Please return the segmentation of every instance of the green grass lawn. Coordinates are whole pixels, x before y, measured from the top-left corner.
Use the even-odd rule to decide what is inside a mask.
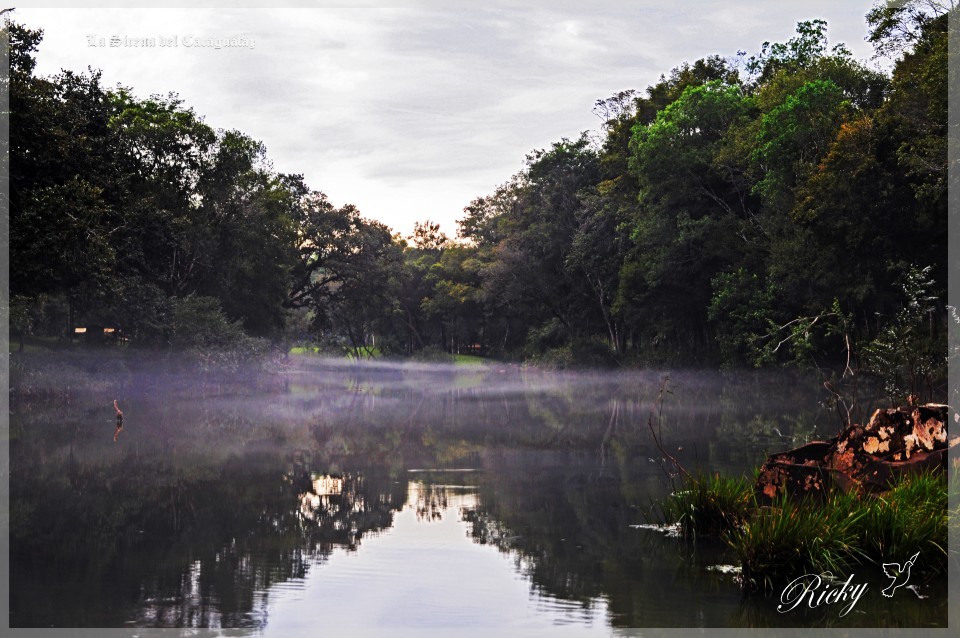
[[[311,347],[305,346],[295,346],[290,349],[290,354],[298,355],[307,354],[319,354],[319,348],[315,346]]]
[[[451,355],[453,363],[458,366],[474,366],[483,365],[488,361],[485,358],[473,355],[459,354]],[[320,348],[316,346],[295,346],[290,349],[290,354],[295,355],[312,355],[321,354]],[[374,358],[378,358],[383,355],[379,348],[371,348],[369,355],[365,350],[360,355],[360,359]],[[348,352],[343,355],[348,359],[353,360],[357,358],[355,353]]]
[[[348,360],[365,359],[373,359],[382,357],[382,353],[379,348],[374,347],[367,349],[361,349],[359,353],[351,351],[347,352],[345,356]]]
[[[64,348],[66,345],[55,337],[43,337],[27,336],[24,340],[24,352],[46,352]],[[9,351],[15,353],[19,351],[19,337],[15,335],[11,335],[9,343]]]
[[[323,351],[317,346],[296,346],[290,348],[289,353],[293,355],[324,355],[322,354],[332,355],[331,351]],[[372,348],[368,350],[362,350],[359,356],[360,359],[377,358],[383,356],[379,348]],[[352,351],[342,352],[342,356],[350,360],[356,360],[357,354]]]

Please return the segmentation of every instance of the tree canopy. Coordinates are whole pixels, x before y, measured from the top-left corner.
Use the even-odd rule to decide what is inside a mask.
[[[934,1],[877,4],[865,18],[877,53],[894,61],[889,74],[854,59],[844,44],[830,44],[824,20],[804,20],[786,43],[765,43],[755,55],[713,56],[680,64],[642,92],[630,88],[595,102],[593,111],[604,121],[599,135],[586,132],[528,153],[524,170],[465,207],[455,240],[424,219],[406,239],[348,205],[337,207],[299,176],[274,172],[262,144],[239,131],[214,128],[173,94],[139,99],[129,87],[105,88],[97,71],[38,77],[33,59],[43,33],[8,22],[11,45],[11,286],[18,332],[66,334],[83,322],[117,320],[136,345],[173,344],[177,318],[193,307],[252,336],[406,355],[422,352],[468,353],[556,361],[761,365],[800,357],[841,358],[850,341],[888,340],[890,320],[903,316],[902,282],[922,271],[930,280],[926,335],[939,339],[945,324],[946,240],[947,8]]]

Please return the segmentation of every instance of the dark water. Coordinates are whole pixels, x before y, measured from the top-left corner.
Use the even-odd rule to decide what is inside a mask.
[[[853,579],[871,584],[853,611],[841,619],[838,605],[778,614],[776,596],[743,595],[733,576],[713,568],[733,560],[722,544],[703,541],[693,546],[638,525],[651,522],[652,505],[673,489],[649,428],[662,432],[664,448],[689,468],[748,474],[768,453],[835,433],[839,420],[815,377],[673,372],[658,403],[664,372],[548,373],[507,366],[353,365],[299,358],[272,372],[229,375],[182,371],[162,362],[72,357],[13,362],[11,384],[11,627],[178,627],[247,628],[257,635],[287,636],[318,627],[349,629],[489,628],[508,633],[562,631],[606,635],[628,627],[941,626],[946,623],[945,581],[919,582],[917,591],[900,590],[894,604],[880,596],[883,576],[865,566]],[[125,428],[114,444],[114,398],[125,413]]]

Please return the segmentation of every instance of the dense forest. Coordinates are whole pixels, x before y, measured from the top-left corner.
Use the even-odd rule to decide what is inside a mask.
[[[239,131],[214,128],[174,94],[139,98],[130,87],[106,88],[98,71],[41,77],[34,70],[43,32],[10,22],[10,90],[11,330],[15,339],[69,338],[80,325],[116,325],[130,348],[226,347],[307,344],[396,355],[463,353],[527,359],[556,365],[625,363],[748,366],[799,361],[848,362],[851,351],[867,366],[894,365],[920,376],[946,359],[948,14],[931,9],[936,3],[909,1],[892,8],[881,2],[865,16],[876,55],[890,71],[856,60],[843,44],[829,44],[824,20],[803,21],[787,43],[767,43],[754,55],[714,56],[681,64],[644,91],[627,90],[594,104],[603,130],[562,139],[527,156],[525,169],[466,207],[455,239],[427,220],[405,238],[348,204],[338,208],[299,175],[275,172],[261,143]]]

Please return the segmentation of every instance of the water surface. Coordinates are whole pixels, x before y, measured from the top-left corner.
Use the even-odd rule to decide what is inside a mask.
[[[695,547],[640,525],[652,522],[652,506],[675,487],[664,452],[691,469],[748,474],[767,454],[836,432],[838,421],[816,378],[684,372],[649,371],[555,373],[499,364],[477,367],[380,363],[360,366],[312,358],[293,358],[276,370],[227,375],[187,369],[169,362],[71,356],[63,360],[16,360],[12,369],[11,462],[11,627],[178,627],[245,628],[258,635],[286,636],[321,626],[347,630],[468,627],[534,635],[555,631],[605,635],[631,627],[843,626],[936,626],[946,623],[945,582],[923,582],[888,605],[881,598],[882,577],[865,568],[855,577],[873,583],[854,613],[839,619],[834,608],[779,615],[777,596],[743,595],[733,576],[710,568],[733,560],[721,542],[701,541]],[[113,399],[118,399],[126,417],[118,442],[114,443]],[[662,438],[663,450],[654,444],[651,428]]]

